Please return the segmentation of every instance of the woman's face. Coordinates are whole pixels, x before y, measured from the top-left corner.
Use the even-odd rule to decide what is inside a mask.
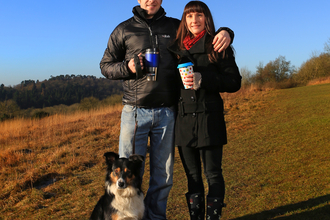
[[[195,36],[196,36],[200,33],[205,29],[205,17],[204,13],[195,12],[191,12],[186,15],[186,24],[189,31]]]

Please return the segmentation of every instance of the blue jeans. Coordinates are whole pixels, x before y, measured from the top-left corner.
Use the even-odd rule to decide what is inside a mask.
[[[125,105],[122,110],[121,123],[121,129],[119,143],[119,153],[120,157],[128,157],[132,154],[132,150],[135,124],[135,111],[137,111],[137,116],[138,126],[135,137],[135,153],[146,157],[148,141],[148,136],[150,136],[150,173],[149,188],[145,197],[145,204],[146,208],[145,219],[150,219],[154,220],[161,219],[166,219],[166,209],[168,196],[173,184],[174,143],[174,135],[175,113],[173,109],[166,107],[145,109],[147,108],[138,108],[129,105]],[[144,170],[144,164],[141,175],[143,176]]]

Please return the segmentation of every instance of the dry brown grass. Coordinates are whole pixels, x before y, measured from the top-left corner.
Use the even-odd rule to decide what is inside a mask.
[[[118,105],[119,106],[87,112],[82,112],[71,115],[56,115],[42,119],[18,119],[6,121],[0,124],[0,210],[10,210],[14,207],[20,207],[22,200],[28,199],[35,188],[46,188],[48,182],[56,182],[73,176],[78,172],[85,170],[98,164],[102,159],[103,153],[107,150],[116,150],[118,140],[120,119],[120,114],[122,106]]]
[[[118,139],[120,131],[120,116],[122,105],[85,112],[79,112],[69,115],[55,115],[41,119],[16,119],[5,121],[0,124],[0,212],[4,219],[14,219],[18,217],[26,219],[34,219],[40,216],[51,216],[56,219],[68,218],[73,219],[84,219],[88,217],[99,197],[103,192],[103,185],[105,169],[102,155],[107,151],[118,151]],[[178,153],[176,151],[174,175],[175,181],[174,186],[176,190],[172,190],[169,200],[169,213],[175,213],[177,218],[186,219],[188,213],[184,196],[186,189],[186,182]],[[226,109],[234,109],[238,101],[237,97],[241,97],[243,101],[253,93],[253,89],[241,91],[238,95],[230,94],[225,94]],[[149,170],[147,157],[143,189],[145,193],[148,187]],[[73,213],[72,208],[80,210]]]
[[[325,84],[330,83],[330,77],[322,77],[324,78],[314,79],[316,80],[312,80],[306,85],[314,85]]]

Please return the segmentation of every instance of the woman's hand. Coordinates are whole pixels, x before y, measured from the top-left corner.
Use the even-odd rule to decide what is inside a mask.
[[[192,87],[193,86],[193,74],[189,74],[183,79],[182,80],[184,85],[187,86]],[[192,89],[194,88],[190,88]]]
[[[195,72],[192,74],[188,74],[185,78],[184,80],[183,78],[183,84],[187,86],[192,87],[190,89],[198,90],[200,88],[201,84],[201,74],[199,72]]]
[[[227,49],[227,48],[230,44],[231,43],[231,39],[229,34],[226,30],[222,30],[215,36],[212,43],[214,48],[214,51],[218,51],[219,53]]]

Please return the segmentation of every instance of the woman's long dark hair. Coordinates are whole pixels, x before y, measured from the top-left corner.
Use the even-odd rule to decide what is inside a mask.
[[[207,5],[204,3],[200,1],[191,1],[185,6],[184,10],[179,27],[177,32],[176,39],[178,42],[180,50],[181,49],[185,49],[183,42],[184,40],[187,35],[194,36],[190,32],[187,26],[186,21],[186,15],[193,12],[202,13],[205,15],[205,27],[206,33],[210,35],[211,37],[206,43],[207,47],[207,51],[210,62],[216,62],[216,61],[218,57],[218,53],[213,50],[212,39],[214,38],[215,34],[215,29],[213,20],[212,15]]]

